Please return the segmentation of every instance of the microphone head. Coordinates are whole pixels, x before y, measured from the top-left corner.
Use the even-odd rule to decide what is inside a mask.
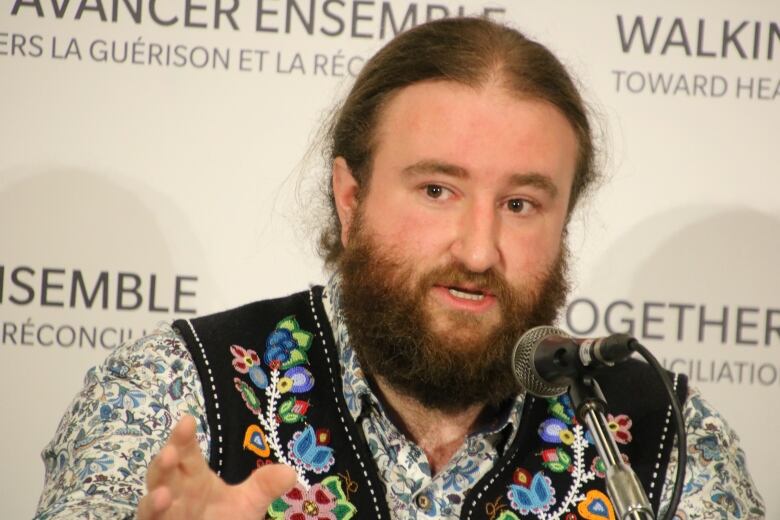
[[[560,329],[550,326],[537,326],[525,332],[515,345],[512,357],[512,369],[518,383],[529,393],[541,397],[554,397],[566,392],[569,387],[550,383],[539,375],[534,362],[535,352],[543,340],[551,336],[570,338],[568,334]]]

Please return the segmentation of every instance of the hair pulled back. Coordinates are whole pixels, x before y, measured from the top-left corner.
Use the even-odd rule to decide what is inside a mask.
[[[326,156],[332,161],[337,157],[344,158],[361,190],[365,190],[370,180],[373,154],[376,146],[376,130],[383,108],[400,89],[422,81],[447,80],[474,87],[498,80],[510,92],[522,97],[543,100],[558,108],[572,126],[578,139],[579,149],[569,205],[569,214],[596,178],[593,137],[584,103],[570,75],[558,59],[544,46],[526,37],[518,31],[483,18],[452,18],[430,22],[411,29],[397,36],[366,62],[342,106],[332,116],[326,134]],[[332,187],[328,182],[329,217],[320,235],[319,250],[326,265],[335,265],[342,251],[341,226],[336,211]]]

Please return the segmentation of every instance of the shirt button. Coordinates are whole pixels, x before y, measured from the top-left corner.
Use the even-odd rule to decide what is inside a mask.
[[[416,497],[415,501],[417,505],[420,509],[427,510],[430,506],[430,501],[429,497],[425,494],[420,494]]]

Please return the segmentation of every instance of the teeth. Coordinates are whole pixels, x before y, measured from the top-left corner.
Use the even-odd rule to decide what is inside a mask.
[[[449,293],[454,296],[460,298],[475,301],[479,301],[485,298],[485,294],[475,294],[461,291],[453,288],[449,288]]]

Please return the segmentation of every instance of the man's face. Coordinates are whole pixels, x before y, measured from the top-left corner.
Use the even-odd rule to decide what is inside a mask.
[[[512,97],[497,84],[475,89],[452,82],[422,82],[399,91],[384,108],[378,128],[369,188],[357,199],[358,190],[345,164],[337,162],[334,172],[334,191],[342,223],[345,254],[340,266],[344,279],[345,311],[353,340],[372,345],[356,345],[357,354],[381,344],[377,359],[394,357],[393,343],[414,343],[405,347],[411,354],[416,350],[443,361],[442,374],[458,369],[452,363],[503,356],[494,363],[508,365],[507,345],[536,320],[551,320],[565,295],[564,265],[562,240],[577,154],[577,139],[569,123],[558,110],[542,101]],[[413,322],[418,339],[408,337],[415,330],[402,330]],[[381,337],[391,336],[401,330],[395,341],[385,342]],[[375,330],[365,324],[373,318],[380,326]],[[395,315],[389,324],[384,315]]]

